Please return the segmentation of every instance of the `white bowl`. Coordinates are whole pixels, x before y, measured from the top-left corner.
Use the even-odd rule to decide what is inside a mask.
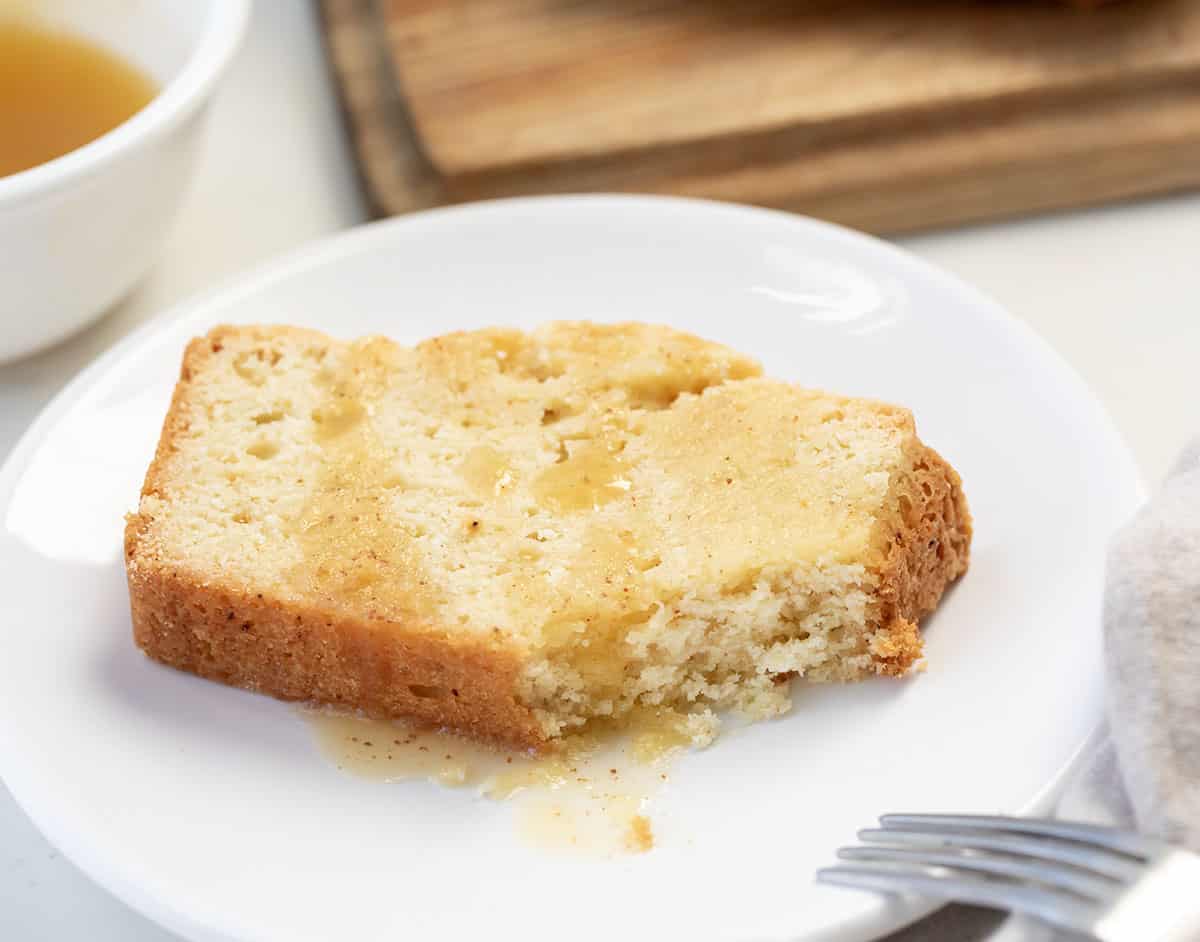
[[[95,41],[148,72],[162,88],[146,108],[107,134],[70,153],[20,173],[0,178],[0,362],[45,348],[94,319],[128,291],[153,262],[184,193],[200,141],[207,101],[242,38],[250,0],[43,0],[35,6],[40,18]]]

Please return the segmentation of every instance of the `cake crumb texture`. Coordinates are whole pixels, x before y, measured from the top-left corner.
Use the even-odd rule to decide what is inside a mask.
[[[692,716],[696,739],[712,738],[713,710],[732,708],[760,718],[789,708],[788,680],[850,681],[876,674],[904,675],[921,656],[920,622],[967,566],[972,525],[957,472],[919,438],[907,409],[823,393],[763,377],[757,363],[720,345],[661,326],[559,322],[528,332],[499,328],[444,335],[409,348],[378,337],[347,342],[289,327],[220,327],[191,343],[137,511],[128,518],[125,545],[135,641],[152,658],[201,676],[281,697],[445,724],[477,737],[536,749],[597,720],[612,722],[643,708],[666,708]]]

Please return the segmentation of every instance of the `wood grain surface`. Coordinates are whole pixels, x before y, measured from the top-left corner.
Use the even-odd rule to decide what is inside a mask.
[[[501,195],[597,190],[681,193],[798,210],[878,232],[893,232],[1104,201],[1200,184],[1200,0],[1143,0],[1084,11],[1032,0],[370,0],[322,0],[329,43],[369,194],[381,214]]]

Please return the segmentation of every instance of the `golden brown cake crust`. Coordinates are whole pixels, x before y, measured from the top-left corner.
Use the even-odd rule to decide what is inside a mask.
[[[936,608],[947,586],[968,569],[972,523],[958,473],[936,452],[915,439],[911,473],[893,488],[894,511],[880,520],[881,536],[887,546],[880,572],[879,598],[881,627],[871,647],[878,673],[902,676],[922,654],[922,643],[917,622]]]
[[[295,606],[228,588],[201,584],[185,574],[167,571],[138,556],[136,536],[137,518],[132,518],[127,537],[127,559],[138,561],[128,569],[134,639],[147,655],[177,669],[286,700],[309,701],[347,707],[381,718],[411,717],[436,725],[447,725],[478,738],[496,740],[522,748],[544,746],[545,735],[528,708],[519,703],[514,694],[518,663],[507,651],[476,643],[448,640],[421,632],[405,632],[394,623],[342,617],[314,608]]]

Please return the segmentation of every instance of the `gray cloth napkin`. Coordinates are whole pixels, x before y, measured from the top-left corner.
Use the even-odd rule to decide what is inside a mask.
[[[1200,851],[1200,442],[1198,438],[1184,453],[1160,490],[1117,536],[1109,553],[1104,619],[1109,722],[1096,743],[1076,766],[1055,811],[1058,817],[1135,829]],[[1031,921],[969,906],[952,905],[888,938],[890,942],[1023,942],[1078,937],[1052,932]]]

